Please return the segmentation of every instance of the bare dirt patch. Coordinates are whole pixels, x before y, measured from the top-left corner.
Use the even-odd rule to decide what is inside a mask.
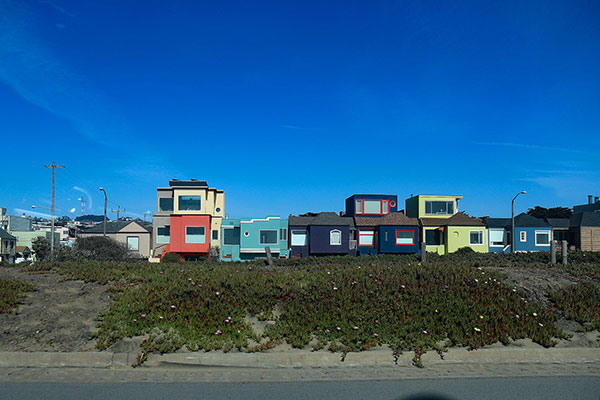
[[[97,315],[107,309],[110,298],[106,291],[106,287],[93,283],[86,283],[82,281],[63,281],[63,277],[57,274],[26,274],[17,267],[0,267],[0,279],[6,279],[26,281],[36,286],[36,290],[28,294],[19,307],[16,314],[0,314],[0,351],[95,351],[95,341],[91,336],[97,329]]]

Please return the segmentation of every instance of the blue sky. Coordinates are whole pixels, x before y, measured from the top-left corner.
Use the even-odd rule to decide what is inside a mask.
[[[127,208],[126,215],[142,217],[145,211],[155,211],[156,187],[168,185],[169,179],[202,179],[226,192],[226,212],[233,218],[344,209],[344,199],[355,193],[391,193],[403,200],[411,194],[463,194],[461,208],[472,215],[509,216],[512,196],[523,189],[529,192],[517,201],[517,212],[535,206],[570,206],[585,202],[588,194],[600,195],[600,5],[595,1],[510,1],[496,2],[396,1],[344,2],[150,1],[0,0],[0,129],[3,141],[3,177],[0,181],[0,205],[13,214],[31,211],[31,205],[50,205],[52,172],[42,166],[54,162],[67,166],[57,170],[57,215],[80,208],[79,197],[87,199],[87,213],[103,213],[103,196],[98,187],[106,187],[110,208]]]

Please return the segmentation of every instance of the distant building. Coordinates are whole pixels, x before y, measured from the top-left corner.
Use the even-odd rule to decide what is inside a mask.
[[[131,221],[111,221],[106,223],[106,236],[116,241],[125,245],[133,253],[134,257],[145,258],[149,258],[151,254],[151,247],[152,243],[151,234],[151,226],[145,226],[133,220]],[[93,236],[104,236],[104,224],[102,223],[86,229],[82,229],[79,234],[81,238]]]
[[[15,237],[4,230],[0,228],[0,261],[9,263],[11,264],[15,262],[16,255],[17,241]]]
[[[600,251],[600,212],[584,212],[575,214],[571,218],[569,232],[570,232],[573,244],[579,249],[585,251]]]
[[[32,224],[32,220],[30,217],[20,216],[8,216],[8,231],[33,231]]]
[[[588,195],[588,200],[587,204],[577,205],[576,204],[573,208],[573,213],[576,214],[587,212],[599,212],[600,210],[600,196]]]
[[[51,237],[51,232],[41,231],[11,231],[11,234],[16,237],[18,246],[24,246],[32,248],[32,244],[35,239],[39,237],[43,237],[50,241],[52,236]],[[60,242],[60,234],[57,232],[55,232],[55,243],[57,246]]]
[[[8,222],[7,209],[5,208],[0,208],[0,229],[2,229],[8,231]]]

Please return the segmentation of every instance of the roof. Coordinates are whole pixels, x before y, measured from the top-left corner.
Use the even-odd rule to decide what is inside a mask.
[[[451,218],[422,218],[421,222],[423,226],[485,226],[484,222],[479,218],[472,217],[462,212],[454,214]]]
[[[310,225],[333,226],[353,226],[353,217],[340,217],[337,213],[333,212],[321,212],[319,213],[308,213],[304,215],[299,216],[295,216],[289,215],[288,222],[289,226],[306,226]]]
[[[16,246],[16,252],[19,253],[28,252],[26,253],[31,253],[31,249],[27,246]]]
[[[554,228],[559,228],[568,229],[570,225],[570,219],[568,218],[546,218],[546,221]]]
[[[499,218],[483,217],[485,218],[481,218],[488,228],[506,228],[506,227],[511,225],[511,219],[509,218]]]
[[[551,227],[551,225],[543,219],[534,217],[525,213],[522,213],[514,217],[515,223],[514,221],[515,226],[520,227]]]
[[[208,187],[207,181],[201,180],[192,179],[188,180],[183,180],[173,179],[169,181],[169,185],[172,187],[183,186],[195,186]]]
[[[132,223],[136,224],[146,231],[150,232],[152,228],[149,229],[148,226],[144,226],[140,224],[135,221],[107,221],[106,226],[106,233],[116,233],[120,231],[127,226]],[[100,223],[88,228],[82,228],[81,233],[104,233],[104,223]]]
[[[407,217],[404,213],[397,212],[393,213],[389,213],[384,216],[379,218],[365,217],[356,217],[354,218],[356,226],[397,226],[401,225],[406,226],[418,226],[418,218],[413,218]]]
[[[0,239],[9,239],[16,240],[16,237],[12,235],[6,231],[2,229],[0,229]]]
[[[600,226],[600,212],[587,212],[575,214],[571,217],[570,222],[570,226]]]

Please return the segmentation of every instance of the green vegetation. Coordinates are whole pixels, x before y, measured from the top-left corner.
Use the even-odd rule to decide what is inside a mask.
[[[61,264],[56,268],[68,278],[104,283],[112,282],[111,290],[115,301],[102,316],[96,342],[100,349],[105,349],[122,338],[145,335],[139,362],[143,362],[147,353],[173,351],[185,346],[192,350],[228,350],[258,351],[270,348],[284,341],[300,349],[312,342],[313,349],[325,349],[344,354],[384,344],[390,345],[396,355],[404,351],[415,351],[415,365],[421,366],[420,356],[428,350],[443,351],[449,346],[476,348],[497,342],[507,343],[511,340],[529,338],[546,347],[555,345],[553,338],[565,337],[555,326],[554,314],[540,305],[527,303],[519,293],[501,283],[502,277],[477,267],[489,264],[475,255],[463,255],[475,258],[459,263],[450,258],[431,257],[431,262],[423,267],[414,256],[338,257],[292,260],[278,260],[271,269],[260,263],[187,263],[171,264],[82,262]],[[257,336],[247,320],[249,316],[270,321],[262,337]]]
[[[552,294],[551,297],[556,304],[558,308],[562,309],[566,313],[567,317],[584,325],[584,331],[590,331],[596,329],[600,329],[600,286],[589,282],[582,282],[577,284],[564,288]]]
[[[25,297],[27,292],[33,291],[35,287],[27,282],[10,280],[0,280],[0,313],[6,314],[10,312],[19,304],[21,299]]]

